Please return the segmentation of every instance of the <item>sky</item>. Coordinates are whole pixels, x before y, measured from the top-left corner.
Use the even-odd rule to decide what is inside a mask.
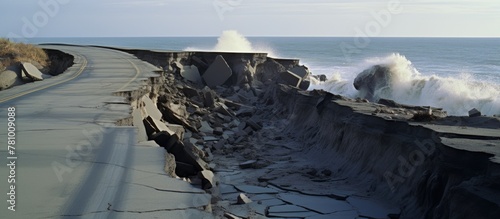
[[[175,36],[219,36],[223,30],[236,30],[246,36],[328,36],[411,37],[500,37],[500,0],[314,0],[21,0],[2,0],[0,11],[0,37],[21,37],[25,38],[38,37],[124,37]]]

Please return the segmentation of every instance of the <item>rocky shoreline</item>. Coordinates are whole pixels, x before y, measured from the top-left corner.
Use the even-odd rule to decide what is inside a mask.
[[[236,54],[193,52],[157,52],[134,50],[129,52],[164,69],[157,91],[142,97],[134,114],[134,125],[139,127],[139,136],[152,140],[167,150],[165,171],[171,176],[183,178],[212,194],[212,206],[206,208],[220,218],[263,218],[267,217],[310,218],[493,218],[500,215],[498,182],[499,174],[500,119],[492,117],[447,117],[445,112],[437,108],[404,106],[385,99],[372,104],[364,100],[354,100],[317,90],[309,91],[302,81],[308,81],[309,73],[301,77],[289,70],[301,68],[297,60],[276,60],[261,54]],[[222,56],[223,62],[217,64],[217,72],[230,71],[216,86],[206,86],[217,74],[208,77],[202,73]],[[193,79],[193,70],[204,80]],[[414,115],[426,114],[430,111],[432,115],[420,118]],[[241,81],[242,75],[252,76]]]

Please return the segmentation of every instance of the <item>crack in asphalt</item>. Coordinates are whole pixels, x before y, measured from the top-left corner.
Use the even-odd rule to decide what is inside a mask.
[[[132,183],[128,182],[128,184],[134,185],[141,186],[153,189],[158,191],[167,192],[175,193],[190,194],[207,194],[207,193],[202,191],[198,192],[182,191],[173,190],[163,189],[156,188],[148,185],[136,183]]]

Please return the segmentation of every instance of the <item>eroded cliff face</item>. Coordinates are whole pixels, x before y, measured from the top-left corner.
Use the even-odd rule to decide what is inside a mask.
[[[496,118],[469,118],[447,117],[424,123],[410,121],[412,110],[391,107],[347,99],[320,91],[312,91],[306,92],[280,85],[274,92],[275,108],[283,110],[283,114],[288,116],[291,123],[287,131],[304,140],[308,158],[321,160],[339,169],[338,174],[357,180],[376,196],[387,197],[402,207],[402,218],[500,218],[499,164],[494,158],[497,154],[500,140],[500,121]],[[472,129],[467,133],[462,133],[467,129]],[[475,128],[469,127],[473,123]]]

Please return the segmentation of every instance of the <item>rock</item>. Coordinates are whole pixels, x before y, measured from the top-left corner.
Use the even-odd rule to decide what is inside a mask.
[[[188,114],[185,108],[184,109],[178,108],[173,108],[175,109],[170,108],[170,104],[169,104],[163,103],[165,104],[159,104],[159,108],[162,113],[163,117],[167,122],[175,124],[184,126],[187,129],[193,132],[198,132],[198,130],[194,127],[184,118],[185,114]],[[184,115],[179,115],[179,113],[184,114]]]
[[[232,71],[231,69],[225,60],[221,55],[218,55],[215,60],[203,75],[203,78],[205,82],[209,87],[214,88],[218,86],[223,85],[232,75]]]
[[[176,175],[183,177],[193,176],[197,175],[198,171],[196,169],[193,165],[177,161],[176,162]]]
[[[221,136],[219,135],[223,135],[223,131],[224,132],[222,128],[220,127],[218,127],[214,129],[213,134]]]
[[[33,64],[29,63],[22,63],[21,65],[22,69],[23,79],[25,75],[30,80],[35,81],[39,81],[43,80],[43,75],[41,71],[36,68]]]
[[[19,79],[16,73],[16,72],[9,70],[1,72],[0,73],[0,90],[4,90],[14,86],[17,84],[22,84],[22,81],[20,80]]]
[[[371,101],[374,101],[380,98],[375,96],[375,92],[378,90],[383,89],[390,87],[389,85],[392,74],[390,67],[379,65],[375,65],[368,69],[367,69],[360,73],[358,75],[355,79],[353,84],[355,88],[359,91],[361,98],[365,98]]]
[[[208,170],[204,170],[199,173],[199,176],[202,180],[202,188],[205,190],[211,189],[215,185],[214,180],[214,174],[213,172]]]
[[[202,79],[199,72],[197,67],[193,65],[189,66],[183,66],[182,71],[181,69],[180,75],[187,80],[193,83],[197,84],[201,84],[202,80]]]
[[[469,117],[480,117],[482,115],[480,111],[477,109],[475,108],[469,111]]]
[[[235,113],[231,110],[223,103],[219,103],[217,104],[218,106],[215,110],[215,112],[217,112],[230,117],[234,117],[235,115]]]
[[[289,71],[285,71],[280,73],[280,78],[279,82],[283,84],[288,85],[295,87],[299,87],[300,84],[302,80],[301,77]]]
[[[319,75],[319,79],[322,83],[323,82],[327,81],[327,76],[323,74],[324,75]]]
[[[176,146],[176,145],[180,139],[176,136],[178,135],[173,135],[168,132],[164,131],[157,133],[152,135],[150,138],[155,141],[158,145],[164,148],[168,151],[171,152],[173,147]]]
[[[242,169],[247,169],[254,168],[256,166],[257,162],[257,160],[249,160],[251,161],[247,161],[239,164],[239,167]]]
[[[311,82],[308,80],[302,80],[299,86],[300,89],[303,90],[307,90],[310,86]]]
[[[279,73],[287,71],[286,70],[286,68],[282,65],[274,60],[270,58],[269,58],[263,63],[258,65],[256,69],[256,73],[255,77],[262,82],[266,83],[266,82],[274,80],[279,74]]]
[[[210,89],[211,88],[205,87],[202,92],[203,92],[204,100],[204,106],[207,107],[214,107],[215,105],[215,98],[216,94]]]
[[[307,67],[303,66],[296,66],[293,68],[289,70],[303,79],[308,77],[310,74],[310,72]]]
[[[175,156],[167,152],[165,152],[165,165],[164,169],[167,175],[171,177],[177,177],[176,172],[176,165]]]
[[[250,64],[250,62],[245,60],[242,60],[242,63],[238,64],[237,65],[233,67],[234,73],[236,74],[237,78],[237,85],[240,85],[248,83],[248,84],[252,84],[254,80],[255,70]]]
[[[237,204],[247,204],[252,203],[252,200],[248,198],[245,194],[241,193],[240,194],[237,198]]]
[[[199,94],[198,90],[195,89],[191,87],[185,85],[182,90],[186,97],[189,98],[195,97],[199,96]]]
[[[214,129],[210,126],[208,122],[204,121],[202,121],[201,124],[202,125],[200,129],[201,132],[208,133],[213,133],[214,131]]]

